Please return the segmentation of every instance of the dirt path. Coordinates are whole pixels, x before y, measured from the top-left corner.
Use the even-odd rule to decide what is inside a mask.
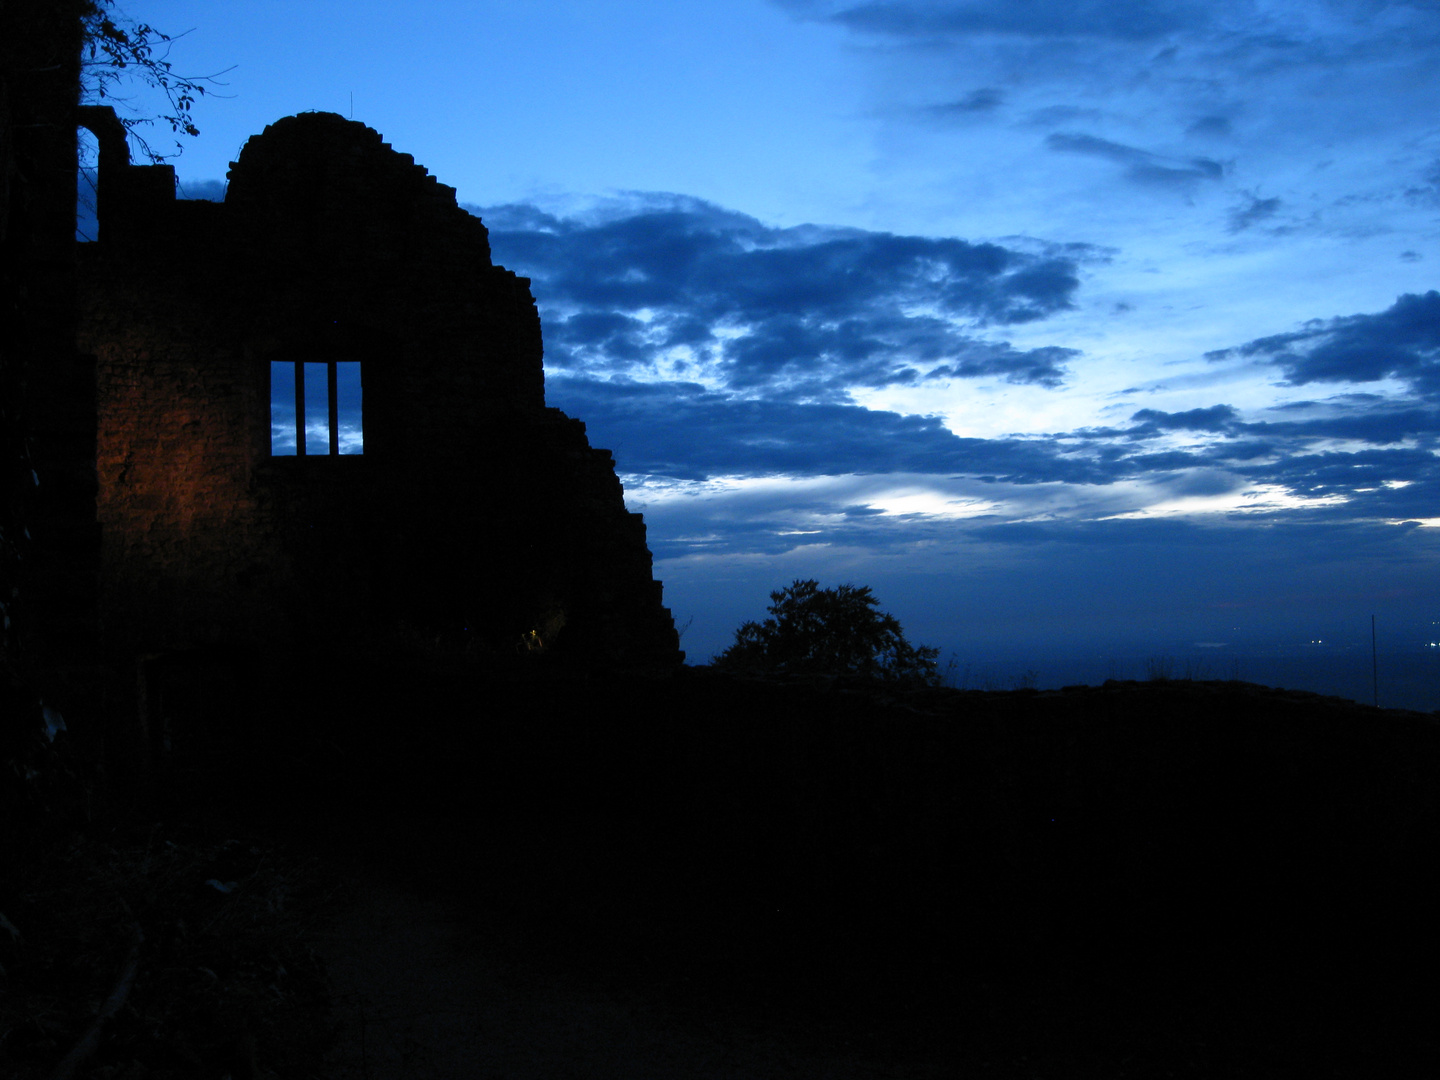
[[[496,1077],[511,1080],[691,1078],[695,1080],[787,1077],[882,1080],[940,1075],[935,1070],[875,1065],[817,1052],[742,1029],[735,1021],[672,1016],[650,1003],[597,993],[556,975],[524,971],[506,957],[506,941],[478,914],[459,911],[456,906],[383,881],[355,880],[351,902],[319,944],[330,971],[341,1035],[329,1061],[332,1080],[386,1080]]]

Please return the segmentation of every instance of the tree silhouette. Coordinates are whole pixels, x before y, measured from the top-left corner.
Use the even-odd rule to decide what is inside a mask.
[[[939,649],[909,644],[897,619],[881,610],[870,588],[844,584],[832,589],[821,589],[814,579],[796,580],[789,587],[771,593],[770,617],[761,622],[747,621],[737,629],[734,643],[714,660],[715,666],[730,670],[760,673],[809,673],[854,674],[922,685],[935,685],[939,679],[936,665]]]
[[[216,76],[185,76],[176,73],[168,56],[174,38],[147,24],[133,21],[113,7],[113,0],[86,0],[82,5],[83,43],[81,61],[81,99],[92,104],[127,101],[118,91],[128,83],[147,86],[163,95],[169,110],[158,116],[120,116],[120,120],[147,158],[158,164],[165,156],[152,149],[138,129],[157,120],[168,123],[173,134],[195,136],[199,134],[191,113],[197,98],[208,94],[206,83],[215,84]]]

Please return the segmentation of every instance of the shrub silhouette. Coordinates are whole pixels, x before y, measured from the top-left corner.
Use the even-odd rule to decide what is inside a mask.
[[[789,587],[771,593],[770,617],[761,622],[747,621],[736,630],[734,643],[713,660],[716,667],[755,673],[807,673],[854,674],[923,685],[935,685],[940,681],[936,665],[939,649],[909,644],[897,619],[880,609],[870,588],[844,584],[832,589],[821,589],[815,579],[795,580]]]

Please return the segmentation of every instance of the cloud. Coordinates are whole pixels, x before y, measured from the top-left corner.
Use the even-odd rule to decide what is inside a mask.
[[[1281,206],[1281,199],[1277,197],[1262,199],[1248,192],[1245,196],[1246,201],[1243,205],[1230,209],[1228,231],[1232,234],[1236,234],[1274,216]]]
[[[1070,105],[1054,105],[1031,110],[1026,116],[1026,123],[1038,127],[1055,127],[1080,121],[1089,121],[1094,122],[1103,120],[1106,115],[1098,108],[1086,108]]]
[[[1243,345],[1206,354],[1207,360],[1218,361],[1238,357],[1263,359],[1279,367],[1291,386],[1315,382],[1367,383],[1389,378],[1409,384],[1417,392],[1432,397],[1440,392],[1440,293],[1432,290],[1422,295],[1404,294],[1386,311],[1307,322],[1301,330],[1259,338]]]
[[[1082,154],[1107,160],[1126,166],[1126,177],[1132,181],[1153,185],[1177,187],[1189,187],[1200,181],[1216,181],[1223,178],[1225,168],[1219,163],[1207,158],[1170,158],[1087,134],[1056,132],[1047,137],[1045,146],[1054,151]]]
[[[1209,138],[1222,138],[1230,135],[1232,131],[1232,125],[1230,120],[1222,116],[1211,115],[1202,117],[1192,122],[1186,130],[1187,135]]]
[[[1237,411],[1231,406],[1224,404],[1177,413],[1171,413],[1150,409],[1142,409],[1133,414],[1131,419],[1140,423],[1132,432],[1183,431],[1202,431],[1219,432],[1233,428],[1237,419]]]
[[[1234,426],[1236,433],[1265,438],[1356,441],[1382,446],[1413,440],[1432,446],[1440,434],[1440,408],[1421,405],[1404,399],[1394,400],[1380,399],[1373,403],[1357,400],[1344,404],[1346,398],[1359,399],[1360,395],[1345,395],[1334,400],[1335,404],[1303,418],[1274,421],[1262,420]],[[1290,409],[1266,410],[1285,415]]]
[[[1434,516],[1424,504],[1440,481],[1440,411],[1357,394],[1268,412],[1284,419],[1247,420],[1228,403],[1181,412],[1139,409],[1126,426],[1061,432],[1042,437],[969,438],[954,434],[939,419],[834,403],[740,399],[691,383],[640,383],[567,376],[549,380],[550,402],[586,420],[593,442],[613,449],[622,472],[654,481],[701,483],[724,477],[910,476],[944,488],[963,481],[969,494],[991,500],[1000,518],[1055,512],[1079,521],[1139,510],[1157,503],[1241,493],[1245,488],[1267,493],[1263,504],[1272,516],[1315,513],[1305,500],[1332,499],[1328,513],[1340,516]],[[1237,510],[1254,510],[1231,500]]]
[[[549,380],[547,397],[554,405],[585,419],[593,441],[613,449],[623,472],[702,481],[721,476],[805,476],[907,473],[945,475],[962,472],[988,483],[1032,484],[1045,482],[1104,483],[1112,479],[1109,471],[1090,460],[1069,458],[1062,449],[1042,440],[965,438],[955,435],[937,418],[870,409],[848,404],[736,398],[690,383],[634,383],[569,376]]]
[[[573,216],[559,216],[528,205],[481,208],[497,259],[531,278],[545,317],[548,367],[639,379],[677,376],[745,394],[779,394],[798,399],[844,401],[852,388],[915,384],[926,380],[984,378],[1057,387],[1075,351],[1057,346],[1019,349],[981,335],[988,329],[1034,322],[1072,307],[1084,246],[1028,251],[993,244],[819,226],[779,229],[699,200],[672,195],[636,194]]]
[[[1435,456],[1426,449],[1366,449],[1352,452],[1326,452],[1290,456],[1280,462],[1255,467],[1247,472],[1263,474],[1265,481],[1282,483],[1296,493],[1311,497],[1338,495],[1350,498],[1363,494],[1390,493],[1409,506],[1418,503],[1422,512],[1433,512],[1440,489],[1440,473]],[[1430,510],[1426,511],[1424,504],[1428,500]]]
[[[1428,165],[1422,174],[1421,183],[1413,185],[1405,190],[1405,196],[1412,201],[1428,205],[1433,205],[1440,202],[1440,160],[1435,160]]]
[[[993,112],[1004,102],[1004,94],[1000,89],[987,87],[974,90],[956,100],[926,107],[923,111],[931,116],[943,119],[960,117]]]
[[[1151,61],[1172,62],[1191,45],[1208,40],[1232,59],[1252,49],[1303,60],[1328,59],[1314,44],[1325,39],[1343,40],[1366,36],[1376,40],[1401,40],[1422,48],[1433,44],[1440,5],[1424,0],[1388,4],[1380,0],[1337,0],[1321,5],[1299,3],[1266,5],[1243,0],[1052,0],[772,0],[795,17],[838,24],[858,34],[930,43],[985,36],[1048,41],[1114,42],[1142,49]]]
[[[1243,115],[1245,132],[1268,132],[1266,143],[1310,131],[1307,144],[1361,124],[1368,136],[1398,123],[1411,130],[1430,112],[1424,92],[1440,35],[1440,5],[1432,3],[1387,4],[1381,0],[1257,3],[1252,0],[837,0],[771,0],[797,19],[829,23],[880,46],[873,55],[898,61],[890,85],[911,84],[931,101],[947,69],[933,58],[948,57],[948,68],[970,80],[1003,87],[1016,105],[1045,102],[1037,112],[1058,117],[1063,109],[1085,107],[1087,117],[1119,121],[1118,132],[1149,124],[1159,139],[1177,129],[1192,137],[1229,139],[1237,134],[1231,122]],[[1271,149],[1241,139],[1234,149],[1248,165]],[[1175,164],[1157,161],[1155,179],[1164,181]],[[1429,199],[1433,182],[1415,193]]]
[[[1109,0],[944,0],[925,2],[910,0],[862,3],[818,3],[813,0],[780,0],[783,6],[802,16],[835,22],[857,31],[896,37],[924,38],[995,34],[1028,37],[1093,37],[1145,42],[1209,23],[1208,4],[1138,0],[1121,5]]]

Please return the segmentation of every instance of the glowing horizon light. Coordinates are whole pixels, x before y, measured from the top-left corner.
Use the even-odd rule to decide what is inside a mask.
[[[1149,506],[1105,517],[1100,520],[1125,520],[1205,514],[1259,514],[1280,509],[1310,509],[1342,505],[1350,500],[1345,495],[1331,495],[1312,497],[1299,496],[1280,485],[1261,485],[1236,492],[1217,495],[1179,497],[1161,500]]]
[[[888,516],[921,515],[929,517],[954,519],[974,517],[994,512],[998,505],[992,501],[968,498],[950,498],[939,492],[906,490],[898,493],[869,499],[867,506]]]

